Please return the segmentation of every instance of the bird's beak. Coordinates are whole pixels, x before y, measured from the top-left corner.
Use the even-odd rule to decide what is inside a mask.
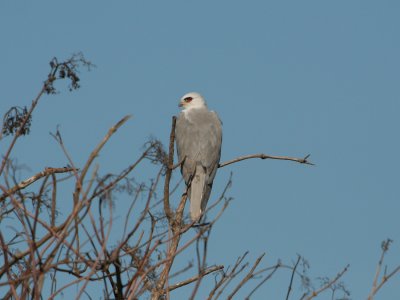
[[[179,107],[183,107],[183,105],[184,105],[182,101],[181,101],[178,106]]]

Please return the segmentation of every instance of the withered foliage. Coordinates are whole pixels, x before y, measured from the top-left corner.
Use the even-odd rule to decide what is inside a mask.
[[[31,115],[28,115],[28,110],[26,106],[24,107],[14,106],[9,109],[5,114],[3,119],[2,134],[6,136],[16,134],[19,130],[19,135],[28,135],[30,132],[31,121],[32,119]]]
[[[79,67],[85,67],[89,71],[96,66],[87,60],[81,52],[74,54],[68,59],[64,61],[59,62],[55,56],[50,62],[50,71],[47,79],[44,83],[45,91],[48,94],[55,94],[58,92],[54,86],[54,82],[58,79],[69,79],[69,84],[68,88],[70,92],[79,88],[80,88]]]

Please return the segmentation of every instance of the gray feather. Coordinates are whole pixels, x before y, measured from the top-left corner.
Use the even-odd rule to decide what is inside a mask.
[[[180,168],[188,189],[188,193],[191,203],[191,216],[194,221],[198,221],[205,209],[211,192],[213,181],[217,171],[221,153],[222,135],[221,123],[216,113],[205,108],[197,108],[186,113],[182,113],[178,116],[176,126],[176,142],[179,161],[185,160]]]
[[[191,184],[190,201],[190,212],[192,220],[199,220],[203,211],[202,203],[202,199],[204,198],[206,188],[206,173],[204,169],[201,165],[197,165]]]

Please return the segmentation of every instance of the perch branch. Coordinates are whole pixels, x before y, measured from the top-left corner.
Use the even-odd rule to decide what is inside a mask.
[[[173,165],[174,149],[175,129],[176,121],[176,117],[172,117],[172,125],[170,135],[169,151],[166,171],[164,189],[164,209],[168,220],[171,225],[171,223],[173,218],[173,214],[170,207],[169,200],[169,186],[172,173],[172,169],[171,166]]]
[[[223,163],[220,163],[218,167],[221,168],[231,164],[236,163],[243,160],[255,158],[265,159],[284,160],[292,161],[297,162],[302,164],[315,165],[307,160],[310,156],[310,154],[307,155],[303,158],[299,158],[284,156],[274,156],[261,153],[262,154],[258,154],[248,155],[242,156]]]

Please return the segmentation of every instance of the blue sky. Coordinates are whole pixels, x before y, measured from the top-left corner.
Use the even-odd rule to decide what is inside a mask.
[[[0,51],[0,114],[13,105],[28,105],[38,91],[48,71],[48,62],[54,56],[65,58],[79,50],[98,67],[91,72],[82,72],[82,89],[72,93],[62,90],[61,94],[43,99],[35,115],[31,134],[17,145],[15,154],[34,171],[66,163],[65,157],[49,134],[59,125],[66,144],[77,164],[81,164],[109,127],[124,115],[132,114],[134,118],[121,129],[99,159],[102,169],[116,173],[139,155],[141,145],[151,135],[167,143],[171,116],[178,113],[178,100],[185,93],[196,90],[204,95],[210,108],[218,112],[223,122],[223,161],[245,154],[264,153],[278,155],[303,156],[310,153],[313,167],[286,162],[251,160],[221,169],[217,175],[213,195],[218,196],[232,170],[234,183],[230,193],[235,199],[212,232],[208,263],[230,263],[248,249],[253,258],[266,251],[265,263],[272,264],[279,258],[288,262],[296,258],[296,253],[304,255],[311,264],[311,276],[333,276],[348,263],[352,266],[343,279],[352,293],[352,299],[365,299],[371,287],[382,240],[389,237],[395,240],[386,262],[393,267],[400,263],[399,198],[400,141],[398,137],[400,102],[400,3],[396,1],[309,1],[117,1],[69,1],[64,3],[52,1],[0,1],[1,46]],[[270,295],[275,299],[284,299],[289,273],[283,273],[281,277],[264,287],[254,298]],[[394,278],[375,299],[392,299],[399,296],[399,278]]]

